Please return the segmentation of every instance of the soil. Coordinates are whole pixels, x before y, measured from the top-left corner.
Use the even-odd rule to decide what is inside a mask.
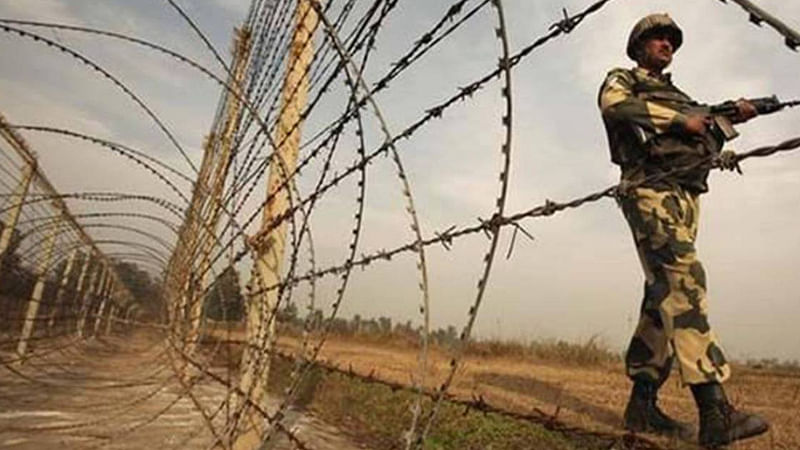
[[[42,356],[30,359],[21,366],[0,364],[0,448],[21,449],[143,449],[157,447],[161,449],[206,449],[215,439],[198,410],[197,404],[201,405],[216,430],[222,429],[225,418],[223,405],[227,394],[225,386],[206,377],[196,378],[191,391],[197,403],[193,402],[173,372],[162,341],[157,335],[139,332],[129,335],[95,339],[77,345],[65,339],[46,340],[48,345],[33,349]],[[350,442],[336,429],[310,415],[291,412],[285,421],[310,448],[328,450],[362,448]],[[294,448],[284,437],[267,448],[278,450]],[[3,360],[13,359],[9,353],[0,355]]]

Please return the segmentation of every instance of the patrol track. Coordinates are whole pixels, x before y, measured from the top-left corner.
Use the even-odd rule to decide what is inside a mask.
[[[300,88],[283,89],[282,80],[293,67],[286,67],[299,2],[253,0],[242,27],[252,38],[246,74],[237,79],[234,61],[227,63],[198,22],[171,0],[165,6],[214,58],[209,66],[154,41],[105,29],[58,23],[0,19],[0,32],[55,50],[88,71],[85,79],[112,85],[146,115],[187,167],[179,167],[142,149],[84,132],[50,125],[2,125],[10,133],[45,133],[98,145],[163,186],[163,194],[87,190],[61,194],[42,180],[18,202],[15,189],[31,162],[4,148],[0,162],[0,212],[7,214],[21,204],[20,239],[12,273],[26,289],[41,279],[64,280],[53,294],[29,303],[42,306],[45,317],[21,318],[26,298],[16,299],[14,312],[1,315],[3,364],[14,382],[0,381],[9,396],[40,385],[57,385],[68,390],[75,377],[105,367],[116,356],[98,346],[107,342],[123,348],[126,337],[157,331],[165,333],[145,347],[139,339],[129,345],[143,351],[126,361],[130,379],[113,387],[132,387],[136,395],[98,397],[91,406],[102,408],[110,417],[83,416],[66,424],[10,426],[0,432],[22,433],[25,440],[36,432],[69,432],[97,446],[124,445],[130,437],[173,421],[174,408],[184,408],[179,417],[191,422],[190,431],[168,448],[183,448],[198,439],[228,448],[241,431],[242,415],[249,407],[273,425],[274,439],[291,441],[297,448],[318,448],[293,431],[292,405],[305,378],[316,367],[367,383],[411,392],[417,396],[405,439],[406,448],[420,448],[436,426],[437,412],[443,403],[457,404],[468,410],[533,423],[566,436],[589,436],[606,442],[609,447],[659,448],[658,444],[640,437],[581,429],[540,410],[523,413],[475,398],[458,397],[450,392],[479,314],[504,228],[525,234],[524,220],[551,216],[607,198],[633,186],[611,186],[568,201],[544,203],[512,214],[506,210],[511,163],[514,93],[512,82],[516,67],[539,48],[574,31],[612,1],[601,0],[550,25],[547,32],[515,52],[510,46],[502,0],[461,0],[452,2],[417,36],[409,37],[408,49],[385,68],[373,65],[382,33],[397,15],[399,0],[310,2],[321,23],[313,28],[321,41],[305,74],[309,79],[310,99],[285,135],[308,123],[317,123],[301,146],[300,160],[291,171],[275,153],[286,141],[273,140],[281,117]],[[202,318],[204,302],[216,293],[223,303],[236,295],[221,288],[226,270],[244,274],[254,258],[255,242],[277,228],[289,225],[288,267],[279,283],[250,289],[248,300],[276,290],[278,301],[261,317],[260,334],[306,289],[311,310],[322,303],[331,311],[322,321],[305,320],[300,354],[273,351],[268,339],[242,343],[261,355],[253,364],[264,367],[273,355],[292,362],[289,389],[267,410],[252,400],[253,392],[240,390],[227,342],[219,341],[206,353],[195,350],[200,340],[195,324]],[[501,129],[499,187],[490,217],[426,235],[420,224],[410,173],[405,170],[403,145],[436,127],[439,120],[496,84],[503,108],[496,122]],[[395,261],[407,255],[414,257],[420,287],[421,355],[408,384],[381,379],[321,361],[320,353],[348,296],[353,270]],[[205,148],[204,165],[198,167],[157,110],[123,77],[59,38],[56,31],[121,42],[177,62],[223,89]],[[432,304],[425,253],[432,245],[448,249],[455,241],[484,233],[489,243],[481,261],[476,291],[443,382],[431,389],[428,356],[429,314]],[[499,61],[441,100],[431,101],[422,114],[401,124],[396,133],[389,128],[391,113],[378,100],[434,53],[483,17],[490,17]],[[363,254],[368,172],[381,156],[391,156],[412,237],[389,249]],[[348,183],[355,185],[345,255],[325,267],[318,267],[311,223],[314,215]],[[131,293],[147,287],[144,279],[108,280],[120,260],[142,266],[161,284],[161,304],[144,316],[146,300]],[[282,190],[288,192],[290,207],[252,237],[245,234]],[[27,340],[34,349],[24,356],[13,355],[19,328],[27,322],[49,330]],[[800,138],[738,154],[737,161],[797,150]],[[262,200],[256,193],[269,169],[276,169],[286,180]],[[335,277],[335,295],[318,302],[316,284]],[[152,222],[171,231],[167,241],[145,225]],[[230,124],[230,155],[225,156],[220,141]],[[58,234],[51,257],[44,250],[51,234]],[[211,323],[203,331],[208,335],[229,330]],[[77,327],[96,340],[71,339]],[[99,212],[71,213],[65,203],[74,209],[107,208]],[[104,373],[103,384],[121,375],[113,370]],[[175,394],[165,402],[158,400],[162,388]],[[144,205],[145,211],[130,212],[121,205]],[[243,112],[228,123],[236,102]],[[715,169],[719,162],[709,159],[698,163]],[[222,357],[227,361],[227,370],[214,363]],[[422,398],[433,401],[425,411]],[[92,254],[105,264],[90,262]],[[31,28],[53,33],[51,38]],[[674,172],[696,169],[694,164]],[[311,38],[298,46],[312,46]]]

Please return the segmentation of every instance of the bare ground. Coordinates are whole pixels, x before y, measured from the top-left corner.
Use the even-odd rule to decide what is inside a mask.
[[[54,349],[67,344],[64,339],[48,342],[48,347],[35,350],[46,354],[19,367],[0,365],[0,448],[23,449],[47,449],[51,448],[84,449],[98,448],[117,449],[169,448],[180,449],[206,449],[214,439],[197,408],[173,373],[161,341],[147,333],[141,332],[126,336],[91,341],[87,344],[58,350]],[[299,438],[312,448],[327,450],[361,448],[346,440],[336,429],[309,415],[293,413],[288,419]],[[223,385],[201,377],[191,390],[217,429],[222,429],[225,412],[218,409],[228,395]],[[269,447],[278,450],[294,448],[284,439]],[[12,357],[7,353],[0,356],[5,360]]]

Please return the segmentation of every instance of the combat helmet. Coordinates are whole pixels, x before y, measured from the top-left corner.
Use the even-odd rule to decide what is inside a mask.
[[[627,49],[627,55],[634,60],[636,59],[635,50],[640,41],[648,34],[655,30],[660,29],[667,31],[669,40],[672,44],[674,52],[682,45],[683,39],[683,32],[667,13],[655,13],[647,16],[641,19],[636,23],[631,32],[628,40]]]

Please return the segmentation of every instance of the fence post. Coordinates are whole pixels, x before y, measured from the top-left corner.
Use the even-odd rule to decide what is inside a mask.
[[[76,248],[71,251],[61,277],[55,300],[50,310],[49,318],[47,326],[49,332],[51,330],[55,322],[58,312],[62,307],[62,299],[66,290],[66,287],[69,281],[71,275],[78,249]]]
[[[287,220],[275,225],[288,211],[291,182],[288,178],[295,170],[300,141],[301,112],[306,106],[309,86],[308,70],[314,54],[312,38],[319,19],[309,0],[299,0],[296,10],[295,25],[282,92],[283,111],[279,117],[275,140],[278,145],[273,154],[267,184],[267,196],[273,199],[265,205],[261,227],[262,232],[254,239],[255,255],[251,282],[252,294],[248,300],[246,323],[246,343],[241,362],[239,388],[242,392],[251,393],[249,400],[262,409],[267,409],[266,381],[269,373],[272,348],[275,337],[275,327],[279,289],[265,290],[267,286],[275,286],[280,284],[287,229]],[[265,419],[254,407],[245,407],[243,416],[240,420],[241,430],[232,445],[233,450],[248,450],[260,448],[268,427]]]
[[[17,348],[17,353],[19,357],[18,364],[22,364],[27,350],[28,341],[32,334],[36,318],[41,302],[48,271],[50,266],[58,232],[59,224],[60,220],[57,220],[48,230],[45,244],[45,251],[37,271],[37,280],[28,303],[28,306]]]
[[[226,104],[227,115],[223,130],[219,138],[219,154],[213,174],[207,203],[206,216],[199,219],[204,222],[198,233],[200,237],[197,245],[199,253],[198,277],[195,289],[191,290],[188,321],[190,325],[186,343],[188,354],[193,354],[200,338],[199,334],[202,322],[207,281],[211,270],[212,253],[215,246],[215,234],[222,212],[222,197],[225,185],[225,180],[229,171],[235,138],[241,118],[242,102],[239,97],[228,94]],[[234,46],[233,88],[235,93],[241,96],[242,84],[247,70],[251,45],[251,35],[248,29],[237,30]],[[207,145],[207,151],[214,149],[214,134]]]
[[[91,250],[83,255],[83,263],[76,283],[75,292],[71,305],[70,305],[73,312],[76,316],[76,324],[79,319],[82,309],[83,299],[82,297],[84,289],[84,284],[91,262],[92,251]]]
[[[114,279],[111,275],[110,271],[107,267],[104,287],[100,292],[101,303],[96,314],[93,332],[93,336],[97,336],[99,333],[100,324],[105,310],[108,304],[108,300],[114,286]]]
[[[106,326],[104,335],[108,335],[111,333],[113,320],[117,307],[114,305],[112,305],[109,311],[107,318]]]
[[[91,276],[81,303],[82,303],[81,311],[77,325],[77,333],[78,337],[83,338],[84,336],[85,324],[94,302],[94,298],[102,282],[102,278],[104,275],[104,265],[101,263],[96,267]]]

